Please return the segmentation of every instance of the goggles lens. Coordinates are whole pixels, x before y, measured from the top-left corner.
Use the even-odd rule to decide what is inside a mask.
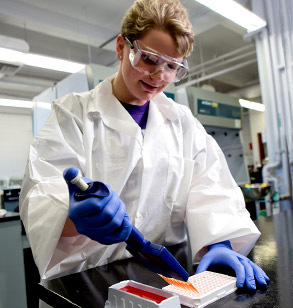
[[[181,62],[174,58],[159,53],[144,45],[140,41],[136,40],[132,43],[125,37],[130,46],[130,50],[129,57],[131,65],[138,71],[146,75],[152,75],[162,71],[163,80],[167,82],[178,82],[186,75],[188,71],[188,66],[186,58]]]

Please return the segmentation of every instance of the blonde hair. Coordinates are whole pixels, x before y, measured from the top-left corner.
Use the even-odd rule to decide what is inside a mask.
[[[165,31],[171,35],[174,39],[179,53],[184,57],[186,57],[192,52],[194,40],[194,35],[191,22],[189,21],[187,9],[181,4],[179,0],[136,0],[126,13],[122,21],[121,30],[121,34],[126,37],[131,41],[142,38],[148,31],[154,28]]]

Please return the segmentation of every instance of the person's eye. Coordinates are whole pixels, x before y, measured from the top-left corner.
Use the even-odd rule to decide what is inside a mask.
[[[143,59],[146,64],[154,65],[158,65],[160,64],[159,61],[161,59],[151,54],[143,53],[142,56]]]
[[[168,63],[167,65],[168,69],[173,70],[177,70],[178,69],[178,65],[175,63]]]

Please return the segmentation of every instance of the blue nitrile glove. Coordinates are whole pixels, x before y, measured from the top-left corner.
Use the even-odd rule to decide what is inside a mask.
[[[87,190],[83,192],[76,185],[71,183],[69,178],[66,175],[66,169],[64,175],[69,191],[69,211],[68,216],[73,222],[76,228],[79,233],[85,235],[91,239],[106,245],[127,241],[133,227],[131,221],[126,211],[125,206],[118,196],[109,186],[99,182],[93,182],[87,178],[81,177],[85,182],[91,184]]]
[[[248,289],[252,290],[256,290],[256,286],[255,279],[260,286],[265,286],[269,280],[269,278],[266,274],[261,268],[246,257],[232,250],[231,243],[228,241],[218,243],[208,246],[209,251],[201,260],[196,271],[196,274],[200,273],[208,269],[209,265],[223,265],[228,266],[233,268],[236,274],[237,282],[237,288],[243,288],[245,282]]]

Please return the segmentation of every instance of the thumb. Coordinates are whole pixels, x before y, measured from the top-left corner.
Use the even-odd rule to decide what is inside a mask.
[[[195,274],[198,274],[202,272],[206,271],[211,264],[211,260],[213,260],[207,256],[209,255],[205,255],[201,260],[198,266]]]
[[[76,179],[81,176],[80,175],[79,170],[75,167],[72,167],[65,169],[63,173],[63,176],[68,186],[70,198],[71,197],[77,192],[80,192],[81,190],[78,186],[73,183],[75,179]]]
[[[71,167],[66,169],[65,169],[63,173],[63,176],[67,184],[71,184],[71,181],[78,176],[79,172],[79,170],[75,167]]]

